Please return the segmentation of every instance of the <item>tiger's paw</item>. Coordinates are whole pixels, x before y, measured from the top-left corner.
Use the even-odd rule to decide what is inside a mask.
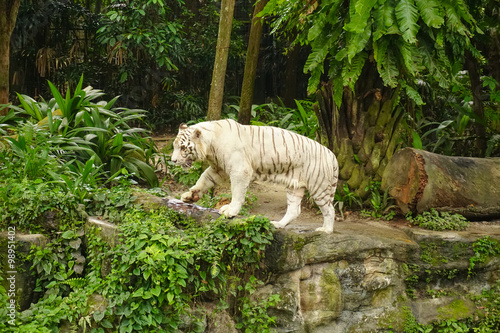
[[[288,224],[284,223],[283,223],[279,221],[271,221],[271,222],[274,226],[276,228],[283,228]]]
[[[184,202],[195,202],[199,200],[200,198],[198,189],[194,191],[191,191],[183,193],[181,196],[181,200]]]
[[[323,227],[320,227],[315,229],[317,231],[324,232],[328,234],[331,234],[333,231],[333,229],[331,229]]]
[[[227,217],[233,217],[237,215],[240,211],[240,209],[233,206],[230,205],[232,204],[228,204],[223,206],[219,209],[219,213]]]

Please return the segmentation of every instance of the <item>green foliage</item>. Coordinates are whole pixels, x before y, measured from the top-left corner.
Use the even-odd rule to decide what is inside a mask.
[[[83,244],[81,236],[84,232],[79,233],[70,229],[63,233],[51,243],[41,246],[33,245],[30,254],[27,259],[32,261],[32,268],[33,272],[37,277],[35,292],[45,292],[51,288],[51,292],[60,295],[67,295],[71,289],[81,285],[85,258],[82,256]]]
[[[86,204],[86,212],[92,216],[99,216],[112,223],[120,222],[130,209],[137,208],[135,203],[136,197],[133,192],[133,189],[127,181],[123,178],[121,186],[114,186],[110,188],[99,188],[95,189],[90,193],[88,202]]]
[[[473,245],[474,254],[469,260],[468,276],[470,277],[472,273],[474,268],[479,264],[485,262],[492,257],[496,256],[500,256],[500,244],[497,240],[492,239],[488,236],[478,239]]]
[[[487,333],[491,333],[500,331],[500,280],[497,280],[497,284],[493,285],[491,289],[483,291],[481,295],[476,298],[476,302],[477,308],[483,310],[479,312],[479,316],[478,320],[474,323],[474,332]]]
[[[155,151],[152,140],[146,134],[147,130],[130,126],[130,123],[140,121],[146,115],[144,110],[132,110],[113,107],[118,98],[114,98],[110,101],[95,101],[103,96],[103,92],[88,87],[82,90],[83,80],[82,76],[72,95],[68,88],[65,98],[50,81],[49,84],[53,97],[49,102],[42,101],[36,103],[30,99],[30,104],[24,96],[19,96],[21,103],[21,107],[9,106],[19,112],[35,118],[37,125],[28,122],[25,126],[20,128],[18,138],[7,138],[13,150],[22,158],[24,151],[31,152],[29,145],[33,139],[41,142],[44,138],[50,145],[44,145],[53,150],[62,151],[62,157],[71,167],[73,172],[88,170],[86,177],[90,171],[82,163],[92,159],[98,167],[102,166],[103,173],[98,174],[94,171],[94,180],[101,176],[111,179],[124,169],[137,177],[146,181],[152,186],[158,186],[158,181],[153,169],[148,162]],[[42,160],[49,152],[44,152]],[[36,148],[32,153],[39,154]],[[69,185],[67,180],[63,178],[64,182]],[[42,134],[41,138],[34,137]]]
[[[10,132],[12,132],[15,130],[17,123],[23,118],[18,117],[17,113],[15,110],[9,109],[6,115],[0,115],[0,135],[6,135]],[[0,111],[4,109],[4,108],[8,106],[0,106]],[[0,148],[3,144],[0,138]]]
[[[402,307],[402,311],[404,318],[404,325],[403,332],[408,333],[428,333],[432,332],[432,325],[423,325],[417,322],[417,321],[411,310],[411,309],[406,306]]]
[[[344,211],[346,207],[354,208],[353,207],[355,203],[360,209],[363,205],[361,198],[355,192],[351,192],[348,185],[344,183],[341,189],[337,189],[334,200],[334,206],[336,206],[340,213],[343,219],[344,215]]]
[[[162,0],[152,1],[136,1],[129,3],[119,0],[112,0],[112,9],[107,12],[102,26],[97,32],[97,40],[108,47],[110,51],[109,59],[115,61],[120,67],[120,82],[125,82],[130,76],[139,75],[138,69],[140,68],[142,58],[153,61],[159,68],[164,67],[168,70],[178,69],[170,59],[176,48],[180,45],[183,25],[175,17],[174,11],[183,5],[182,1],[166,2]]]
[[[457,150],[462,148],[470,139],[470,135],[472,128],[473,121],[470,120],[476,117],[471,112],[470,106],[466,103],[462,106],[452,102],[447,105],[457,112],[455,119],[449,119],[441,121],[430,121],[424,118],[419,112],[414,119],[407,115],[407,118],[403,125],[408,132],[412,134],[412,144],[413,148],[426,150],[446,155],[453,155]]]
[[[275,306],[280,300],[279,295],[274,294],[265,299],[263,299],[257,302],[253,301],[247,296],[241,297],[240,300],[241,322],[236,325],[236,328],[243,329],[245,333],[261,332],[270,332],[270,326],[275,323],[276,318],[268,315],[267,311],[270,306]],[[249,281],[244,285],[237,286],[239,291],[244,291],[246,295],[250,296],[255,293],[257,287],[264,284],[252,275]]]
[[[280,99],[278,104],[272,102],[259,105],[252,105],[252,109],[251,113],[252,117],[250,124],[260,126],[266,125],[278,127],[293,131],[297,133],[315,140],[319,134],[319,123],[316,115],[314,109],[316,103],[306,100],[295,100],[297,109],[287,108]],[[229,105],[225,112],[225,116],[236,121],[239,110],[239,105]]]
[[[376,62],[379,75],[386,86],[394,88],[401,85],[410,97],[418,104],[423,104],[415,88],[417,75],[426,71],[442,86],[449,86],[454,59],[463,57],[464,48],[474,49],[470,43],[470,35],[476,28],[476,24],[463,2],[439,2],[431,0],[379,1],[373,0],[343,1],[337,0],[307,3],[298,1],[270,0],[259,16],[272,17],[273,32],[281,31],[286,35],[295,33],[294,44],[310,44],[311,51],[304,67],[304,72],[311,73],[307,92],[314,93],[317,89],[325,69],[325,63],[329,64],[329,77],[333,80],[334,98],[337,107],[341,105],[343,88],[348,85],[353,91],[367,59]]]
[[[431,210],[418,215],[414,217],[409,213],[406,217],[408,221],[415,225],[431,230],[439,231],[448,230],[459,230],[457,231],[468,229],[469,223],[466,218],[459,214],[452,214],[445,212],[439,212],[432,208]]]
[[[120,229],[122,238],[118,244],[112,248],[98,236],[95,229],[87,232],[87,255],[85,276],[76,278],[73,272],[76,266],[75,252],[80,246],[78,233],[70,230],[45,247],[34,248],[31,255],[34,260],[33,270],[37,272],[40,290],[45,292],[41,300],[19,315],[19,329],[25,331],[35,327],[42,327],[55,331],[64,320],[74,327],[87,325],[99,329],[115,328],[119,332],[155,331],[175,332],[187,317],[196,324],[199,319],[190,315],[190,307],[203,299],[217,297],[221,307],[234,304],[230,311],[240,318],[240,327],[250,332],[257,328],[267,332],[274,319],[268,316],[266,309],[280,300],[275,294],[260,301],[251,301],[251,296],[262,282],[255,278],[253,273],[258,269],[266,247],[272,239],[271,225],[267,219],[259,217],[251,217],[246,220],[218,220],[210,224],[200,225],[186,220],[183,214],[167,209],[147,213],[137,210],[131,210],[124,216]],[[105,297],[101,307],[91,306],[89,300],[96,292]]]
[[[370,204],[372,209],[371,211],[363,210],[362,215],[366,216],[370,216],[374,218],[382,218],[386,220],[390,220],[395,216],[395,211],[389,211],[397,206],[393,202],[394,200],[389,197],[388,193],[389,189],[388,188],[383,192],[380,190],[381,182],[377,182],[371,181],[365,190],[370,192]]]
[[[0,203],[1,221],[0,228],[5,229],[8,224],[14,224],[21,230],[28,230],[32,232],[41,231],[51,231],[68,228],[83,223],[82,208],[76,197],[70,193],[65,192],[59,187],[44,183],[42,179],[37,179],[31,182],[25,179],[19,182],[0,183]],[[49,223],[43,223],[48,219]]]
[[[181,166],[175,165],[168,161],[169,171],[173,177],[175,181],[187,186],[193,186],[197,181],[200,177],[203,171],[201,162],[194,162],[190,168],[186,170]]]

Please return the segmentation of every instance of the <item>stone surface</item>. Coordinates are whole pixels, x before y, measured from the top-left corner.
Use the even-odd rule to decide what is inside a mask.
[[[402,332],[405,317],[410,313],[421,323],[425,324],[434,321],[448,319],[462,319],[471,315],[474,308],[472,301],[462,295],[478,294],[492,285],[498,278],[499,258],[491,258],[478,266],[473,278],[467,278],[469,259],[473,254],[472,243],[486,235],[500,240],[500,223],[472,223],[468,231],[456,232],[436,232],[408,226],[404,223],[391,223],[383,221],[361,221],[353,217],[336,224],[333,234],[329,235],[294,226],[275,232],[275,240],[266,253],[266,263],[272,274],[269,283],[258,291],[261,297],[267,297],[271,294],[280,294],[281,302],[269,310],[269,314],[277,317],[277,331],[313,333],[334,332],[382,332],[392,327],[394,332]]]
[[[34,290],[36,286],[36,278],[30,273],[31,263],[27,259],[32,245],[41,246],[47,243],[47,238],[40,234],[24,234],[17,232],[15,235],[15,262],[12,268],[8,263],[8,255],[9,243],[9,236],[7,232],[0,232],[0,263],[2,271],[3,285],[8,292],[10,285],[6,279],[15,274],[15,291],[16,305],[18,310],[26,310],[34,300]]]

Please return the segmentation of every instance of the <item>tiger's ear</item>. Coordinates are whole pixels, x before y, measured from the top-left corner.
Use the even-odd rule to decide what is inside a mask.
[[[199,129],[195,129],[195,130],[191,136],[191,140],[196,141],[194,142],[200,141],[201,137],[202,137],[202,133]]]
[[[179,131],[183,131],[187,129],[188,127],[185,123],[181,123],[179,127]]]

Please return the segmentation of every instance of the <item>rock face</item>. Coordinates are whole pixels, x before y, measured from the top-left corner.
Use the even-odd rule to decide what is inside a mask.
[[[278,230],[275,235],[275,241],[266,253],[268,269],[273,273],[269,284],[259,290],[259,296],[266,297],[272,294],[280,294],[281,302],[269,312],[277,318],[278,332],[302,332],[307,333],[340,332],[377,332],[389,329],[402,333],[405,317],[412,313],[419,323],[426,324],[435,320],[464,318],[472,314],[474,307],[470,299],[462,296],[471,293],[477,294],[496,281],[499,261],[493,258],[480,267],[474,277],[467,279],[469,259],[473,254],[472,243],[484,235],[500,238],[500,225],[475,225],[467,232],[435,232],[403,226],[395,227],[383,222],[338,222],[332,235],[314,232],[299,233],[292,230]]]
[[[1,275],[3,279],[2,284],[7,291],[11,292],[11,286],[7,278],[14,275],[15,277],[13,285],[15,290],[15,302],[17,309],[24,310],[29,307],[34,298],[34,290],[36,286],[36,279],[30,274],[31,262],[24,259],[29,255],[30,249],[32,245],[42,246],[47,242],[47,238],[40,234],[25,234],[17,233],[15,239],[15,262],[12,267],[8,263],[9,236],[7,232],[2,232],[0,235],[0,265],[3,269]]]
[[[456,232],[438,232],[409,227],[402,223],[360,220],[351,217],[344,221],[336,223],[334,233],[330,235],[313,231],[318,225],[296,221],[283,230],[276,230],[273,244],[266,249],[266,264],[270,277],[268,283],[256,291],[255,298],[265,298],[272,294],[278,294],[281,300],[276,306],[269,308],[269,315],[276,316],[277,332],[327,333],[403,332],[406,319],[410,316],[423,324],[445,319],[460,319],[472,315],[476,309],[468,295],[479,294],[500,279],[500,257],[492,257],[476,264],[471,275],[469,258],[474,255],[472,243],[486,236],[500,241],[500,223],[472,223],[468,231]],[[16,237],[19,262],[16,284],[17,303],[20,309],[26,309],[32,300],[35,280],[29,273],[31,263],[25,260],[31,244],[40,245],[47,241],[43,235],[23,235],[18,233]],[[206,315],[213,312],[208,308],[200,314],[205,332],[236,332],[234,323],[227,313],[221,313],[219,317]],[[116,226],[96,218],[89,218],[85,229],[87,233],[92,226],[100,228],[101,237],[113,245],[119,243],[119,233]],[[7,235],[3,232],[0,236],[0,258],[5,268]],[[103,275],[109,274],[109,263],[103,263]]]

